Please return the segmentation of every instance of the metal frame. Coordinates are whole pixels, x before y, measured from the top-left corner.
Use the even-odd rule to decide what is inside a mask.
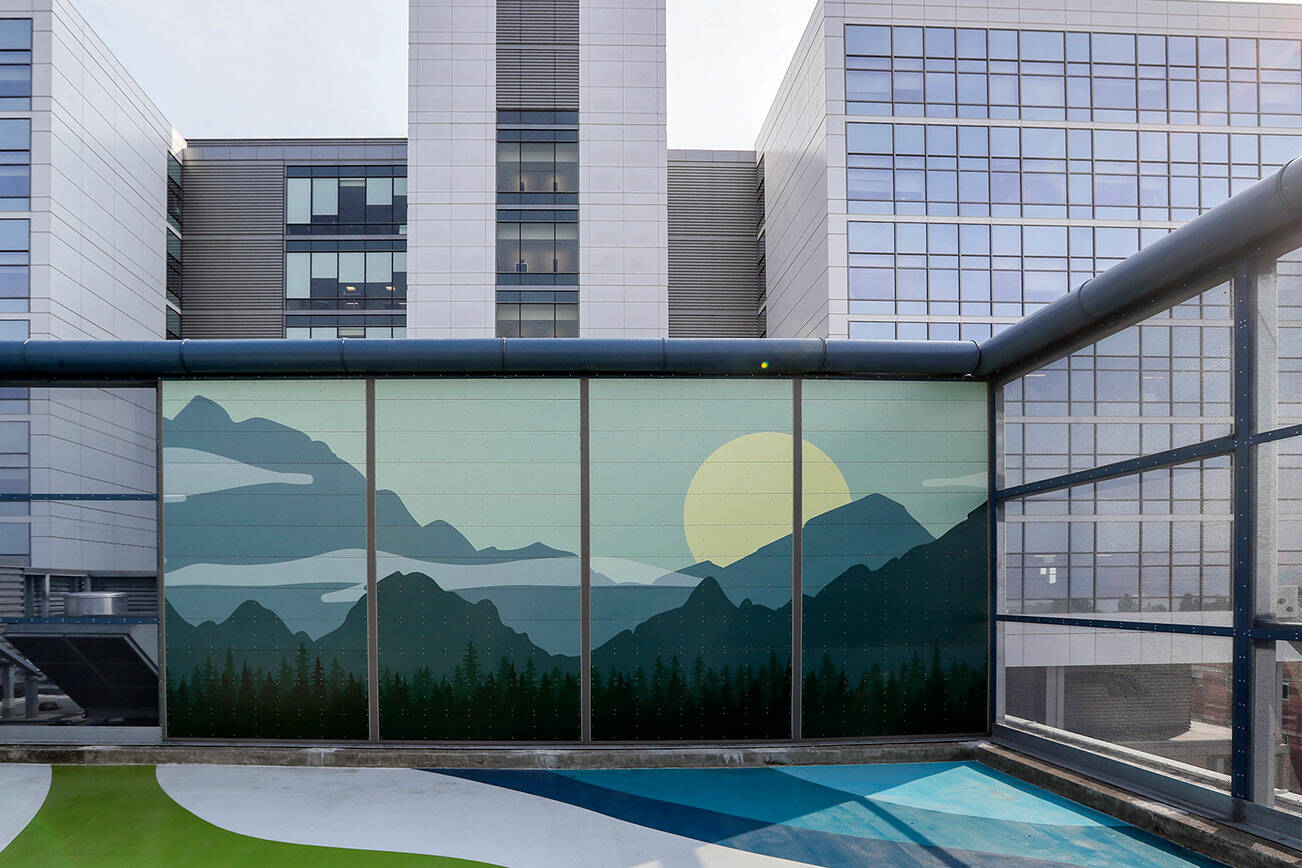
[[[1263,616],[1258,598],[1263,578],[1257,571],[1257,447],[1283,439],[1302,436],[1302,424],[1258,432],[1258,277],[1263,266],[1272,266],[1278,256],[1302,246],[1302,206],[1292,205],[1287,225],[1271,227],[1272,237],[1254,246],[1235,246],[1233,263],[1220,260],[1207,266],[1212,277],[1200,281],[1176,268],[1182,280],[1165,293],[1145,297],[1125,315],[1102,314],[1076,335],[1053,337],[1028,350],[1025,343],[1034,337],[1033,316],[1010,331],[1028,353],[1021,361],[1004,365],[992,378],[991,475],[1002,456],[1002,416],[997,411],[998,396],[1006,383],[1175,304],[1229,274],[1233,317],[1232,403],[1233,423],[1231,434],[1187,446],[1005,488],[992,485],[992,502],[997,510],[1011,500],[1222,456],[1232,459],[1231,625],[1141,621],[1116,618],[993,613],[992,633],[1005,623],[1049,624],[1070,627],[1218,637],[1231,640],[1231,775],[1226,793],[1068,744],[1054,736],[1006,726],[992,710],[991,725],[994,739],[1125,786],[1189,804],[1210,815],[1246,822],[1277,838],[1297,818],[1274,807],[1272,715],[1275,707],[1275,642],[1302,642],[1302,624],[1282,623]],[[1294,197],[1302,180],[1302,160],[1290,164]],[[992,565],[998,562],[997,536],[992,534]]]

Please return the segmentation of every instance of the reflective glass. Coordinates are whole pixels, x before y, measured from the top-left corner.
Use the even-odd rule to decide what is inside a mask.
[[[1096,741],[1092,748],[1106,752],[1110,745],[1142,753],[1142,759],[1129,752],[1122,757],[1179,777],[1192,777],[1206,785],[1228,789],[1230,764],[1230,721],[1231,639],[1076,627],[1044,627],[1009,623],[1001,626],[1005,658],[1004,723],[1052,736],[1058,730]]]

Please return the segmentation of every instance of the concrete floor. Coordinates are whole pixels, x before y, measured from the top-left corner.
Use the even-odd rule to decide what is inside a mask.
[[[713,868],[799,866],[1145,866],[1149,868],[1213,865],[1144,832],[974,763],[950,762],[736,769],[642,769],[599,771],[454,771],[194,765],[140,766],[0,766],[0,864],[124,865],[471,865],[585,868]]]

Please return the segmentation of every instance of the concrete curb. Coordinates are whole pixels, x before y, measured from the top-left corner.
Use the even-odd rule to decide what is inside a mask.
[[[0,745],[0,762],[74,765],[93,764],[199,764],[387,768],[502,769],[558,769],[744,767],[750,766],[967,761],[975,759],[976,741],[939,741],[907,744],[841,744],[650,747],[633,746],[608,746],[512,748],[400,746],[280,746],[225,744],[108,745]]]
[[[1004,747],[982,741],[976,747],[974,759],[994,769],[1129,823],[1202,855],[1237,868],[1299,868],[1302,864],[1302,852],[1257,836],[1241,828],[1205,818],[1169,804],[1151,799]]]

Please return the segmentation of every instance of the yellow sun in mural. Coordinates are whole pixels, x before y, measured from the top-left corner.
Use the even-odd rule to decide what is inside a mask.
[[[689,548],[697,561],[709,560],[723,567],[792,532],[792,435],[764,431],[739,437],[718,448],[703,462],[690,483],[684,503],[684,527]],[[850,490],[840,470],[825,452],[804,440],[803,445],[803,520],[851,502]]]

